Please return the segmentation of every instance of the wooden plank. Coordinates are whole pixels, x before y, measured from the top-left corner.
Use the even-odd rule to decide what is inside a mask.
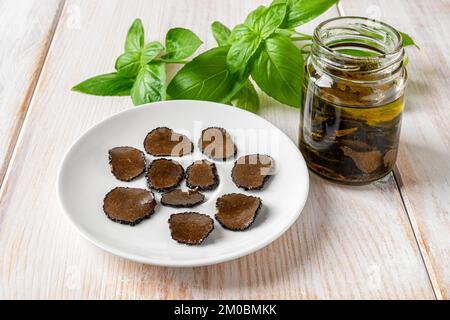
[[[82,95],[68,91],[72,85],[89,76],[111,70],[114,59],[121,51],[123,35],[134,18],[142,17],[147,33],[147,39],[161,39],[170,26],[190,27],[207,43],[203,48],[215,45],[209,31],[210,22],[218,19],[231,26],[241,21],[249,11],[265,1],[245,1],[197,0],[194,5],[189,0],[147,1],[111,1],[74,1],[83,19],[79,30],[59,28],[38,85],[26,126],[21,136],[14,161],[0,198],[0,297],[15,298],[137,298],[154,299],[177,298],[287,298],[423,298],[431,300],[434,296],[397,189],[392,177],[368,187],[354,188],[331,184],[313,176],[309,200],[301,217],[289,231],[269,246],[255,253],[237,260],[213,266],[194,268],[162,268],[126,261],[101,250],[84,240],[65,219],[55,197],[56,169],[69,145],[87,128],[108,116],[132,106],[128,98],[102,98]],[[296,142],[299,118],[298,111],[281,106],[265,96],[261,114],[281,128]],[[61,19],[66,19],[68,14],[65,10]]]
[[[450,152],[450,134],[448,128],[450,117],[449,103],[450,99],[450,50],[447,33],[450,28],[450,3],[446,1],[373,0],[369,1],[346,0],[341,3],[345,13],[349,15],[360,15],[376,17],[393,25],[401,30],[410,34],[420,46],[420,50],[412,48],[407,48],[409,79],[406,104],[402,127],[401,143],[397,165],[396,175],[407,210],[438,298],[450,299]]]
[[[54,31],[55,24],[58,20],[63,1],[59,0],[42,1],[32,0],[18,1],[14,0],[0,1],[0,25],[2,44],[0,48],[0,139],[0,187],[5,174],[33,92],[48,50],[49,43]]]

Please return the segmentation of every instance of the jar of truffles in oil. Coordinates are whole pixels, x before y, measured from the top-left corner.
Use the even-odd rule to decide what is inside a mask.
[[[315,29],[310,53],[305,64],[305,74],[303,86],[303,102],[301,110],[300,135],[300,148],[310,169],[319,175],[331,180],[347,184],[365,184],[380,179],[391,171],[396,161],[404,100],[404,92],[407,76],[404,60],[404,53],[401,35],[392,27],[381,22],[358,17],[340,17],[323,22]]]

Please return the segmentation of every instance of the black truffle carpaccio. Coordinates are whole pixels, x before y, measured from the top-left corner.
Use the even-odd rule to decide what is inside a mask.
[[[208,236],[214,228],[214,221],[208,215],[195,212],[184,212],[180,213],[172,214],[168,220],[172,238],[177,242],[186,244],[191,245],[198,245],[202,243]]]
[[[109,162],[111,169],[112,174],[119,180],[124,181],[130,181],[139,176],[144,172],[146,167],[145,162],[145,157],[143,152],[135,148],[127,146],[123,146],[121,147],[116,147],[109,150]]]
[[[218,198],[216,202],[216,208],[217,212],[215,216],[217,220],[224,228],[235,231],[242,231],[248,229],[254,221],[262,205],[262,200],[258,197],[250,196],[238,193],[233,193],[224,195]]]
[[[257,190],[263,188],[268,179],[273,175],[274,167],[274,160],[270,156],[262,154],[252,154],[250,155],[246,155],[237,159],[232,170],[232,174],[231,174],[233,182],[239,187],[245,190]]]
[[[237,152],[237,148],[228,132],[224,129],[219,127],[210,127],[203,130],[199,142],[199,147],[202,152],[209,157],[214,160],[220,160],[224,161],[235,156]]]
[[[193,163],[187,168],[186,173],[186,183],[189,188],[203,190],[201,191],[211,190],[217,187],[219,183],[219,177],[217,173],[217,169],[215,164],[209,161],[205,160],[198,160]]]
[[[150,217],[154,212],[156,206],[156,202],[151,191],[144,189],[136,188],[116,187],[109,192],[104,198],[103,209],[108,218],[116,222],[117,222],[134,226],[143,220]]]
[[[154,156],[177,156],[179,157],[193,152],[193,144],[187,136],[175,132],[171,129],[166,127],[160,127],[155,129],[148,133],[144,141],[144,148],[146,152]]]
[[[157,159],[152,162],[149,167],[146,175],[147,181],[149,188],[162,192],[171,190],[178,187],[184,177],[184,170],[182,166],[177,161],[162,158],[161,159]]]
[[[184,191],[180,189],[175,189],[164,193],[161,198],[161,204],[166,206],[177,207],[193,207],[201,203],[205,200],[205,196],[197,190],[190,190]]]

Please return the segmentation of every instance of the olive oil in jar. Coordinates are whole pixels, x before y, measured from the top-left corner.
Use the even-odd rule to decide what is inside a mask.
[[[336,181],[356,184],[369,182],[380,179],[392,170],[397,154],[401,122],[401,117],[404,104],[402,96],[390,103],[362,110],[357,107],[337,105],[323,100],[312,93],[307,93],[306,100],[311,99],[307,103],[312,107],[302,115],[306,118],[302,122],[303,126],[300,130],[300,148],[310,169],[322,176]]]
[[[314,33],[311,53],[305,64],[305,72],[299,141],[301,151],[309,168],[321,176],[334,181],[349,184],[365,184],[380,179],[391,171],[396,161],[404,102],[404,91],[407,75],[403,64],[404,56],[401,36],[395,29],[383,23],[356,17],[342,17],[325,21],[317,27]]]

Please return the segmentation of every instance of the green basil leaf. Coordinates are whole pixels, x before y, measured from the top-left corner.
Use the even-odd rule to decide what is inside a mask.
[[[203,42],[199,39],[197,35],[191,31],[187,29],[181,28],[173,28],[168,31],[166,35],[166,54],[162,57],[166,60],[170,60],[174,61],[184,59],[188,57],[194,53]]]
[[[93,77],[82,82],[73,87],[71,90],[87,94],[101,96],[125,96],[130,95],[130,89],[133,87],[134,79],[122,76],[116,73],[110,73],[108,74],[104,74]]]
[[[271,34],[275,32],[278,27],[280,26],[284,19],[286,14],[286,5],[281,3],[279,4],[273,5],[265,9],[258,17],[255,22],[253,29],[264,39],[268,38]]]
[[[131,77],[135,77],[138,73],[141,67],[140,60],[141,55],[139,51],[134,51],[132,52],[126,52],[119,56],[116,61],[115,65],[115,69],[117,70],[120,75]]]
[[[151,63],[146,65],[141,69],[131,90],[131,97],[134,105],[138,105],[152,102],[165,100],[166,96],[165,84],[166,80],[166,72],[165,63],[158,62],[156,63]]]
[[[287,12],[287,16],[285,22],[283,23],[283,27],[288,28],[294,28],[303,24],[310,21],[319,16],[329,9],[332,5],[336,4],[340,0],[275,0],[271,5],[277,5],[282,2],[284,2],[288,5]]]
[[[293,6],[291,5],[293,4],[298,0],[273,0],[270,5],[271,6],[272,6],[280,4],[285,4],[289,6]]]
[[[115,68],[119,74],[130,77],[135,77],[140,72],[141,67],[153,60],[164,48],[159,42],[155,41],[149,43],[143,47],[140,51],[126,52],[119,56],[115,64]]]
[[[260,106],[260,103],[257,91],[256,90],[250,80],[247,80],[244,85],[236,94],[231,100],[231,104],[242,109],[255,113],[257,112]]]
[[[409,46],[413,45],[419,48],[418,46],[411,37],[407,34],[399,31],[403,39],[403,46]]]
[[[303,75],[303,58],[299,49],[294,45],[290,39],[284,36],[275,34],[265,41],[265,45],[258,59],[255,61],[252,72],[252,77],[261,89],[267,94],[282,103],[299,108],[301,101],[301,83]]]
[[[141,51],[140,63],[143,65],[147,64],[158,56],[164,49],[163,45],[160,42],[156,41],[152,41],[144,46]]]
[[[216,41],[219,46],[224,46],[228,45],[228,41],[231,33],[231,30],[219,21],[215,21],[211,26],[212,32],[214,37]]]
[[[232,30],[229,37],[229,43],[235,43],[241,41],[243,37],[247,36],[250,33],[252,33],[252,31],[247,25],[243,24],[237,24]]]
[[[257,21],[261,15],[265,12],[266,9],[267,8],[261,5],[262,6],[260,6],[251,12],[250,13],[247,17],[244,24],[251,28],[254,28],[255,24],[256,26]]]
[[[209,50],[199,55],[183,67],[175,76],[170,83],[167,89],[168,94],[174,99],[191,99],[212,101],[221,102],[228,102],[244,84],[244,80],[233,74],[228,70],[226,60],[230,46],[221,46]]]
[[[244,25],[246,26],[264,39],[270,36],[280,26],[283,21],[286,14],[286,3],[277,3],[279,4],[274,4],[267,8],[263,6],[260,6],[249,14],[246,19]]]
[[[233,73],[240,71],[244,73],[247,68],[250,60],[258,49],[261,43],[262,39],[248,27],[245,25],[238,25],[232,32],[230,38],[233,42],[227,56],[227,63],[229,70]]]
[[[125,45],[125,51],[127,52],[138,51],[143,47],[144,43],[144,30],[141,19],[136,19],[128,31],[126,38]]]

